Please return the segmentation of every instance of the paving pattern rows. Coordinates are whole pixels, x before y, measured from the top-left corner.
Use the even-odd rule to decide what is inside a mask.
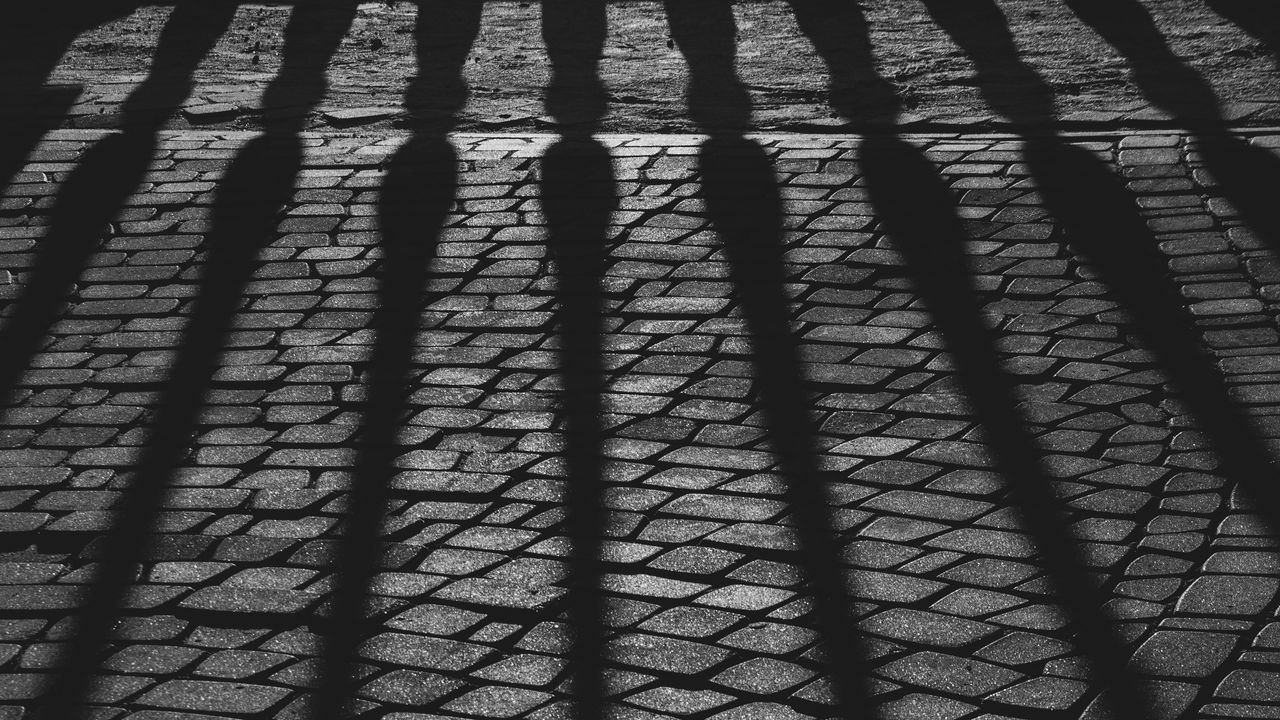
[[[1097,691],[1030,532],[1017,509],[911,269],[873,209],[860,155],[863,137],[759,136],[783,199],[785,278],[836,542],[880,717],[950,720],[1095,716]],[[362,431],[382,251],[377,221],[381,185],[400,137],[311,134],[291,199],[255,260],[191,438],[167,480],[154,543],[122,605],[92,696],[104,718],[305,717],[305,694],[317,681],[340,536]],[[757,400],[752,344],[721,241],[702,201],[699,136],[605,136],[621,200],[609,226],[604,277],[605,463],[602,485],[609,694],[616,718],[828,718],[833,702],[785,486]],[[540,160],[555,136],[456,136],[458,189],[425,286],[396,464],[359,670],[358,710],[389,719],[565,716],[569,702],[567,590],[571,585],[556,285],[540,198]],[[1280,718],[1280,559],[1267,524],[1219,469],[1219,458],[1115,294],[1066,242],[1024,161],[1022,140],[1008,135],[908,135],[952,191],[974,287],[1065,516],[1139,674],[1152,678],[1153,717]],[[143,184],[113,219],[0,419],[0,718],[19,718],[49,677],[119,504],[169,402],[182,391],[168,381],[202,287],[220,181],[253,134],[163,131]],[[1226,377],[1234,407],[1273,445],[1280,436],[1280,266],[1203,168],[1198,140],[1178,133],[1136,133],[1068,138],[1122,176],[1160,247],[1195,334]],[[108,131],[53,131],[8,188],[0,208],[0,292],[7,320],[20,308],[63,184]],[[1280,148],[1280,135],[1259,131],[1244,136],[1255,149]]]

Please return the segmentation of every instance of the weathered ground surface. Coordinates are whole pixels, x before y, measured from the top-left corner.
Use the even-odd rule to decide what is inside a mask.
[[[1018,53],[991,34],[962,53],[915,3],[867,3],[878,67],[905,103],[899,125],[845,134],[825,103],[826,71],[782,4],[738,3],[738,69],[754,104],[753,137],[688,135],[684,65],[655,3],[612,3],[603,78],[613,101],[599,142],[527,132],[550,124],[540,98],[548,76],[537,3],[488,2],[465,71],[471,92],[458,126],[482,133],[430,136],[400,111],[419,33],[408,4],[365,4],[329,63],[323,23],[293,32],[295,62],[277,85],[288,8],[243,6],[225,33],[193,21],[151,66],[168,8],[146,8],[83,34],[50,23],[38,42],[0,26],[0,176],[0,544],[0,719],[85,700],[100,719],[329,718],[340,706],[374,719],[564,718],[600,672],[611,718],[762,720],[836,717],[835,699],[853,698],[885,720],[1142,719],[1280,718],[1280,559],[1276,453],[1280,448],[1280,165],[1273,37],[1247,2],[1148,2],[1158,37],[1120,33],[1124,56],[1055,2],[1002,2]],[[424,99],[449,105],[446,66]],[[990,62],[979,82],[968,53]]]
[[[620,193],[601,270],[606,464],[598,483],[609,643],[603,668],[620,718],[826,718],[829,693],[789,483],[823,483],[847,596],[842,599],[871,673],[871,702],[887,718],[1076,718],[1097,695],[1097,658],[1081,645],[1041,550],[1055,529],[1028,524],[1017,481],[992,470],[993,436],[979,425],[947,335],[919,293],[937,283],[885,233],[863,140],[788,135],[762,138],[781,199],[789,334],[798,341],[819,476],[791,477],[772,452],[782,431],[761,414],[757,396],[784,380],[758,372],[761,345],[746,325],[733,264],[704,206],[698,137],[606,136]],[[92,701],[142,717],[302,717],[304,693],[316,684],[341,564],[334,560],[351,490],[372,487],[359,469],[359,437],[378,422],[366,396],[383,246],[376,228],[387,164],[400,140],[314,134],[286,209],[241,270],[249,274],[210,376],[186,372],[214,325],[193,315],[197,298],[216,293],[234,267],[207,239],[246,208],[218,187],[248,157],[247,134],[164,133],[145,182],[113,222],[2,417],[1,698],[12,713],[39,695],[60,645],[77,637],[64,620],[89,597],[92,564],[110,549],[115,507],[133,491],[139,465],[163,480],[150,543],[131,589],[111,612],[111,642]],[[550,261],[539,159],[554,137],[459,137],[458,191],[424,287],[380,548],[364,560],[375,573],[358,692],[373,718],[560,717],[568,696],[566,593],[581,585],[566,522],[565,409],[558,336],[560,265]],[[1155,679],[1153,717],[1271,717],[1280,699],[1277,549],[1243,479],[1224,477],[1219,455],[1148,345],[1152,338],[1045,211],[1017,137],[910,137],[948,187],[968,238],[952,279],[974,288],[1004,373],[1016,383],[1017,414],[1042,455],[1066,534],[1098,581],[1121,651],[1138,674]],[[1202,168],[1195,137],[1127,133],[1075,141],[1123,177],[1161,251],[1160,275],[1229,383],[1231,408],[1277,439],[1278,266]],[[20,311],[44,238],[74,223],[76,208],[49,209],[100,132],[63,130],[48,138],[6,194],[0,239],[8,317]],[[174,419],[193,381],[200,401],[188,430],[165,432]],[[1280,144],[1278,135],[1251,138],[1261,153]]]
[[[1023,61],[1043,76],[1057,95],[1059,116],[1113,124],[1131,115],[1146,121],[1162,118],[1131,77],[1129,62],[1060,2],[1001,1]],[[912,120],[971,124],[994,119],[975,84],[973,64],[917,2],[865,2],[878,72],[896,87]],[[1273,123],[1280,119],[1280,85],[1275,48],[1198,0],[1163,0],[1145,4],[1173,54],[1211,84],[1231,121]],[[664,7],[658,2],[622,2],[609,4],[609,31],[602,77],[613,99],[605,130],[628,132],[692,131],[684,103],[686,72],[682,55],[671,45]],[[540,33],[541,6],[536,2],[486,2],[482,23],[465,69],[472,96],[461,116],[460,129],[537,130],[548,126],[541,100],[550,67]],[[826,102],[827,71],[784,2],[746,2],[733,7],[738,23],[738,72],[751,93],[759,129],[811,129],[838,124]],[[314,125],[395,123],[386,116],[399,112],[407,79],[416,73],[414,4],[365,4],[329,70],[332,90],[323,110],[381,108],[360,120],[313,117]],[[119,103],[148,71],[159,34],[172,9],[149,6],[78,37],[51,80],[84,88],[67,124],[78,127],[109,126],[119,121]],[[279,68],[283,32],[291,9],[287,6],[245,6],[198,71],[191,105],[230,104],[236,109],[196,121],[221,127],[255,128],[262,89]],[[172,125],[185,127],[190,119],[175,112]]]

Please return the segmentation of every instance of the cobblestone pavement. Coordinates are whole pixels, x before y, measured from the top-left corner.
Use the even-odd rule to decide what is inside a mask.
[[[617,190],[602,256],[556,245],[551,136],[453,135],[454,154],[428,154],[395,192],[450,188],[438,243],[417,219],[377,231],[397,209],[391,181],[404,137],[305,133],[297,177],[254,178],[274,147],[245,132],[160,132],[158,146],[103,130],[58,130],[45,137],[0,204],[0,280],[11,401],[0,418],[0,718],[19,718],[71,666],[94,671],[87,696],[103,718],[309,717],[308,690],[325,685],[338,637],[356,636],[353,711],[391,720],[566,716],[580,678],[601,668],[611,718],[831,718],[841,698],[860,698],[885,720],[1104,717],[1100,689],[1131,678],[1147,718],[1280,718],[1280,565],[1268,503],[1277,474],[1263,462],[1280,436],[1280,262],[1239,214],[1231,180],[1203,138],[1164,131],[1064,137],[1063,149],[1104,163],[1131,199],[1112,208],[1104,183],[1078,190],[1088,203],[1066,218],[1060,189],[1016,135],[758,136],[725,146],[700,136],[603,136]],[[573,662],[572,639],[601,633],[574,614],[597,583],[604,593],[601,667]],[[407,381],[395,401],[377,400],[378,357],[399,319]],[[779,227],[754,227],[780,247],[725,248],[728,231],[748,233],[777,197]],[[597,419],[576,379],[561,369],[595,361],[604,375]],[[384,488],[369,457],[377,429],[399,435]],[[574,464],[574,422],[599,438],[598,473]],[[1262,158],[1280,147],[1280,133],[1253,129],[1230,140]],[[335,598],[346,575],[367,577],[361,620]],[[1128,250],[1083,235],[1091,212],[1125,231]],[[852,630],[852,649],[831,642],[827,607],[838,607]],[[285,210],[249,191],[255,181],[290,190]],[[146,175],[138,192],[111,182],[135,166]],[[823,548],[834,543],[836,582],[821,577]],[[594,521],[604,530],[595,555],[580,532]],[[762,149],[774,183],[750,173]],[[360,551],[357,515],[374,529]],[[768,308],[772,278],[787,306]],[[93,213],[115,218],[100,236]],[[1135,225],[1111,222],[1129,206]],[[271,232],[251,237],[255,217]]]

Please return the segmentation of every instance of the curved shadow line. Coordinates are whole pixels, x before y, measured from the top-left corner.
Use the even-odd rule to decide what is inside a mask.
[[[591,135],[606,110],[606,97],[597,72],[606,35],[606,6],[602,0],[544,0],[542,31],[552,65],[552,79],[546,90],[546,107],[560,124],[561,137],[542,158],[542,203],[548,224],[548,247],[558,272],[557,295],[566,461],[568,469],[567,525],[570,541],[568,615],[573,632],[569,661],[575,716],[581,720],[603,718],[606,710],[605,649],[602,542],[605,534],[603,433],[602,426],[604,381],[602,324],[605,312],[602,280],[605,268],[608,225],[619,200],[609,151]]]
[[[1280,489],[1257,474],[1260,469],[1269,469],[1274,478],[1276,469],[1255,430],[1231,403],[1224,380],[1200,342],[1167,275],[1167,260],[1160,254],[1154,235],[1137,212],[1135,200],[1119,179],[1093,155],[1058,138],[1054,131],[1053,95],[1044,82],[1020,60],[1003,16],[990,0],[941,1],[924,0],[932,15],[977,63],[979,84],[993,108],[1013,118],[1015,112],[999,85],[1010,77],[1020,78],[1019,93],[1041,98],[1028,115],[1024,158],[1049,211],[1063,229],[1067,242],[1090,262],[1133,319],[1132,328],[1155,355],[1218,452],[1221,474],[1251,497],[1274,536]],[[1151,707],[1152,694],[1148,688],[1143,705]],[[1103,657],[1113,665],[1126,656]]]
[[[148,78],[132,93],[122,107],[127,129],[107,137],[86,152],[54,201],[48,234],[37,244],[37,257],[16,310],[0,332],[0,411],[12,405],[17,386],[49,330],[62,312],[82,271],[116,213],[141,184],[157,148],[157,134],[163,122],[190,94],[196,67],[228,27],[235,10],[235,5],[191,0],[178,6],[163,29]]]
[[[1000,369],[994,333],[984,324],[962,244],[964,236],[949,192],[933,165],[915,148],[893,134],[871,134],[862,146],[862,165],[875,213],[904,256],[948,349],[980,426],[985,430],[999,470],[1022,517],[1021,527],[1033,537],[1059,600],[1092,667],[1092,678],[1121,717],[1150,718],[1150,692],[1125,663],[1124,644],[1114,630],[1117,620],[1110,615],[1048,480],[1042,451],[1028,433],[1018,408],[1013,382]],[[828,64],[834,87],[848,83],[847,78],[865,75],[871,68],[848,64],[870,59],[866,20],[856,5],[820,0],[791,0],[798,22]],[[1004,46],[1003,17],[989,1],[926,2],[940,24],[955,36],[953,19],[974,32],[974,38],[955,38],[970,53],[1000,53]],[[983,85],[996,97],[988,98],[1021,125],[1052,114],[1052,98],[1029,67],[1006,61],[1000,66],[1003,85]],[[975,54],[980,73],[989,67]],[[855,99],[833,95],[833,103]],[[841,43],[852,43],[855,49],[840,49]]]
[[[1280,255],[1280,210],[1277,206],[1275,189],[1280,182],[1280,159],[1264,148],[1254,146],[1230,132],[1215,94],[1206,80],[1172,52],[1146,9],[1135,0],[1066,0],[1066,5],[1129,60],[1134,80],[1151,103],[1170,113],[1200,140],[1199,150],[1206,168],[1219,184],[1222,193],[1241,213],[1244,219],[1270,246],[1273,254]]]
[[[274,234],[280,210],[289,200],[303,156],[300,134],[305,113],[269,122],[267,132],[251,141],[231,165],[219,187],[212,213],[212,229],[205,240],[210,252],[189,325],[184,330],[179,355],[168,378],[154,424],[131,483],[117,507],[114,525],[96,548],[101,561],[88,584],[88,600],[76,616],[69,645],[58,659],[52,683],[39,700],[43,717],[52,720],[87,717],[90,689],[102,652],[111,639],[112,626],[135,579],[138,567],[151,552],[155,519],[162,508],[169,478],[187,451],[204,396],[255,264],[256,253]],[[340,0],[311,3],[295,9],[286,32],[283,69],[266,91],[264,108],[314,107],[325,94],[324,70],[355,15],[355,6]]]
[[[1031,535],[1054,588],[1054,598],[1067,612],[1078,643],[1090,663],[1094,682],[1104,689],[1119,718],[1152,718],[1149,690],[1126,666],[1124,645],[1114,629],[1119,621],[1106,610],[1104,597],[1087,568],[1080,544],[1074,538],[1045,468],[1043,451],[1029,434],[1019,410],[1013,381],[1001,371],[994,334],[983,320],[967,257],[962,252],[964,238],[950,194],[933,165],[914,147],[893,135],[870,136],[863,145],[861,158],[871,201],[886,233],[905,256],[919,290],[956,364],[956,371],[995,456],[997,471],[1006,479],[1011,497],[1021,516],[1021,527]]]
[[[317,693],[313,718],[346,718],[357,695],[353,670],[360,644],[370,634],[369,599],[373,578],[382,568],[382,528],[400,449],[397,435],[409,404],[405,386],[409,378],[429,265],[435,256],[440,228],[455,197],[457,154],[445,137],[417,135],[400,148],[390,162],[379,202],[383,251],[379,301],[372,320],[374,335],[364,420],[342,534],[334,560],[337,583],[333,597],[329,631],[321,652],[324,659],[323,676]]]
[[[1207,0],[1207,4],[1213,11],[1234,23],[1246,32],[1267,45],[1280,69],[1280,7],[1274,3],[1260,2],[1256,0]]]
[[[70,3],[40,3],[17,12],[28,14],[20,21],[10,17],[0,33],[0,98],[15,105],[1,111],[0,122],[0,188],[7,187],[40,139],[72,105],[79,93],[69,93],[62,89],[45,88],[44,83],[77,37],[85,31],[133,12],[141,3],[137,0],[84,0]]]
[[[699,159],[703,193],[711,223],[723,239],[734,284],[750,331],[756,392],[767,423],[769,440],[787,483],[787,500],[792,511],[809,592],[839,716],[849,719],[868,715],[867,656],[850,616],[851,602],[831,511],[835,504],[818,466],[815,433],[808,403],[809,393],[801,374],[797,341],[791,331],[782,250],[782,205],[773,168],[761,145],[743,136],[750,121],[750,99],[734,72],[735,23],[730,2],[685,2],[666,0],[665,6],[675,44],[687,60],[691,72],[688,93],[691,116],[711,134],[701,147]]]
[[[1055,137],[1049,90],[1018,58],[1003,18],[988,0],[945,1],[924,0],[937,19],[977,62],[982,91],[997,84],[994,78],[1023,73],[1044,88],[1036,91],[1050,98],[1034,119],[1035,134],[1027,138],[1026,162],[1038,182],[1047,207],[1064,228],[1067,240],[1102,273],[1105,282],[1134,318],[1133,328],[1157,357],[1219,453],[1223,475],[1249,492],[1274,534],[1280,526],[1280,489],[1257,474],[1264,467],[1277,477],[1276,467],[1253,426],[1232,404],[1223,377],[1204,348],[1167,273],[1167,263],[1152,232],[1140,216],[1131,193],[1094,156]],[[1000,112],[999,97],[991,94],[987,99]]]
[[[335,720],[358,712],[355,668],[361,645],[370,633],[369,603],[373,579],[383,566],[382,529],[400,449],[397,435],[408,406],[405,384],[409,379],[431,261],[435,257],[441,230],[456,195],[458,157],[446,134],[467,95],[461,71],[478,30],[482,4],[464,0],[419,7],[415,30],[419,73],[410,83],[405,100],[414,123],[412,135],[389,162],[379,201],[379,215],[383,252],[378,306],[373,315],[374,344],[369,367],[369,382],[364,421],[345,521],[335,558],[337,583],[333,596],[329,630],[322,647],[322,680],[314,697],[311,716]]]

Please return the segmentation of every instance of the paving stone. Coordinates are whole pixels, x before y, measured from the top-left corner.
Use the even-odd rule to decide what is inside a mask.
[[[755,658],[728,668],[712,678],[713,682],[734,689],[764,695],[770,695],[787,690],[811,679],[816,673],[800,666],[768,658]]]
[[[674,638],[631,633],[620,636],[610,644],[610,656],[619,664],[641,670],[697,674],[721,662],[729,656],[729,652],[716,646]]]
[[[903,608],[894,608],[880,613],[859,623],[860,627],[870,633],[887,638],[939,647],[959,648],[991,636],[998,631],[995,627],[962,618]]]
[[[459,608],[444,606],[431,606],[423,605],[412,608],[388,620],[386,625],[394,629],[444,637],[453,636],[473,627],[484,619],[485,615]]]
[[[746,611],[757,611],[776,606],[792,598],[795,594],[788,590],[750,585],[735,585],[716,589],[700,596],[696,602],[713,606]]]
[[[137,645],[124,648],[110,657],[104,665],[107,669],[119,672],[134,674],[158,674],[177,675],[184,669],[189,667],[205,653],[198,650],[177,646],[145,645]]]
[[[401,111],[397,108],[366,107],[368,108],[346,108],[327,111],[323,114],[325,118],[336,124],[356,124],[375,121],[397,114]]]
[[[1069,645],[1059,640],[1045,636],[1022,632],[1012,632],[1004,635],[975,653],[978,657],[1011,666],[1025,665],[1042,661],[1046,659],[1059,657],[1069,651]]]
[[[287,615],[308,610],[318,602],[319,597],[311,593],[255,587],[212,586],[199,589],[183,600],[181,606],[188,609],[231,614],[262,614]]]
[[[507,657],[474,673],[475,677],[496,682],[537,687],[546,687],[563,672],[566,663],[562,659],[543,655],[519,654]]]
[[[1271,602],[1280,586],[1280,581],[1273,578],[1229,575],[1206,575],[1195,580],[1178,601],[1178,609],[1190,613],[1214,615],[1253,615],[1259,612]]]
[[[777,718],[781,720],[798,720],[809,716],[796,711],[792,708],[775,702],[756,702],[738,706],[715,714],[713,717],[731,720],[762,720],[766,718]]]
[[[707,712],[721,707],[732,702],[734,698],[729,695],[709,690],[679,690],[671,688],[660,687],[627,696],[628,701],[647,709],[677,717]]]
[[[224,650],[210,655],[193,670],[195,675],[232,680],[244,679],[270,672],[293,660],[289,655],[245,650]]]
[[[33,673],[12,673],[0,679],[0,700],[12,702],[16,701],[31,700],[37,698],[44,687],[45,675]]]
[[[920,652],[883,666],[879,673],[890,679],[905,685],[913,685],[958,696],[982,697],[1025,678],[1022,674],[994,665],[977,660],[930,652]]]
[[[1052,677],[1033,678],[991,695],[992,702],[1016,707],[1031,708],[1041,712],[1066,710],[1078,702],[1089,689],[1084,682]]]
[[[1280,678],[1280,673],[1243,669],[1233,671],[1225,677],[1215,690],[1215,697],[1244,701],[1249,701],[1275,704],[1280,700],[1280,687],[1277,683]]]
[[[251,684],[192,680],[167,680],[141,696],[137,702],[143,706],[176,710],[204,711],[216,713],[231,713],[235,715],[248,715],[264,712],[275,706],[289,694],[282,688]]]
[[[952,699],[916,693],[885,703],[882,707],[883,716],[895,720],[906,720],[910,718],[936,718],[940,720],[953,720],[970,715],[978,709],[976,706]]]
[[[695,638],[718,634],[726,628],[741,621],[743,616],[732,612],[707,608],[691,607],[675,607],[645,619],[638,627],[643,630],[682,637]]]
[[[1147,639],[1134,654],[1133,662],[1148,672],[1164,677],[1204,678],[1215,672],[1231,653],[1236,643],[1236,638],[1230,634],[1164,630],[1160,630]]]
[[[207,103],[184,108],[184,114],[194,122],[211,122],[223,120],[235,116],[241,111],[234,105],[226,103]]]
[[[76,586],[56,585],[0,585],[0,608],[8,614],[18,613],[44,615],[49,612],[68,611],[77,608],[85,595],[84,588]]]
[[[465,685],[460,681],[440,674],[402,669],[397,669],[379,676],[359,689],[359,696],[381,703],[386,703],[398,706],[422,706],[454,693]]]
[[[494,652],[482,646],[458,641],[399,633],[382,633],[368,640],[361,649],[361,656],[371,660],[395,664],[402,664],[428,671],[455,672],[470,668]]]
[[[445,710],[472,717],[516,717],[524,715],[534,708],[545,703],[554,697],[548,693],[525,688],[488,687],[474,690],[444,706]]]

